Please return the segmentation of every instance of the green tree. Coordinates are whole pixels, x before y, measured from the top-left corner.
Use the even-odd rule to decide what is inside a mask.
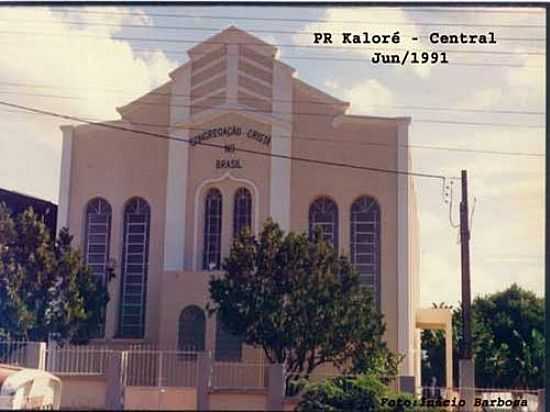
[[[486,387],[541,388],[543,384],[544,328],[544,314],[543,299],[538,297],[533,293],[515,284],[503,291],[475,298],[472,304],[472,330],[476,380],[477,385]],[[424,331],[422,335],[422,344],[427,353],[427,365],[423,369],[423,374],[433,374],[438,370],[444,370],[444,358],[442,354],[444,342],[443,335],[438,332]],[[453,311],[454,369],[458,372],[458,361],[462,347],[462,311],[458,308]],[[456,373],[454,385],[458,384]]]
[[[389,351],[382,339],[385,327],[382,316],[376,309],[370,289],[360,286],[358,275],[347,258],[340,256],[322,237],[319,230],[312,240],[304,234],[289,233],[285,235],[276,223],[268,219],[258,239],[246,231],[234,242],[230,255],[224,262],[224,277],[211,277],[209,287],[213,304],[209,308],[211,314],[216,312],[218,317],[231,332],[242,337],[245,343],[262,349],[270,362],[284,364],[287,383],[308,377],[319,365],[333,363],[345,373],[369,372],[387,380],[392,379],[396,375],[400,358]]]
[[[62,229],[56,240],[51,239],[47,228],[31,208],[13,218],[5,205],[0,205],[0,336],[9,336],[15,339],[25,339],[45,341],[51,336],[59,342],[84,343],[97,334],[99,328],[103,325],[106,305],[109,299],[107,286],[98,280],[84,263],[79,252],[71,247],[72,238],[67,229]],[[113,271],[109,269],[108,280],[112,278]]]

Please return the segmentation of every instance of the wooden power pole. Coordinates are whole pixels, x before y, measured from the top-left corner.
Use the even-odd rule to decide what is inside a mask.
[[[469,220],[468,193],[467,170],[462,170],[461,176],[462,192],[462,197],[460,205],[460,231],[461,253],[461,279],[463,334],[463,348],[462,359],[472,359],[472,346],[471,317],[470,264],[470,251],[469,247],[470,235]]]
[[[469,219],[467,171],[463,169],[461,174],[462,192],[462,197],[460,205],[460,230],[461,252],[461,277],[462,309],[463,331],[463,349],[459,363],[459,379],[460,395],[461,399],[465,401],[465,410],[473,410],[475,390],[475,369],[472,350],[471,315],[470,266],[470,251],[469,246],[470,236]]]

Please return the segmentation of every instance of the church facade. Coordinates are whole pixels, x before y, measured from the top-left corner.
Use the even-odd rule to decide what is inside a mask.
[[[349,104],[300,81],[293,68],[277,59],[276,48],[233,26],[188,50],[189,61],[171,72],[169,81],[118,110],[121,119],[90,125],[63,125],[63,154],[57,227],[68,227],[96,276],[105,276],[106,267],[114,261],[117,276],[109,284],[111,297],[105,327],[97,340],[116,343],[153,343],[164,347],[193,348],[213,351],[220,360],[245,361],[254,355],[234,337],[229,336],[204,309],[208,299],[208,281],[211,273],[218,273],[235,235],[246,225],[257,233],[269,216],[286,231],[309,232],[320,225],[326,238],[351,259],[365,284],[373,288],[387,325],[385,338],[391,350],[405,354],[400,376],[419,386],[420,358],[418,320],[419,280],[418,221],[414,183],[408,175],[340,166],[333,163],[405,171],[411,168],[407,145],[410,119],[347,115]]]

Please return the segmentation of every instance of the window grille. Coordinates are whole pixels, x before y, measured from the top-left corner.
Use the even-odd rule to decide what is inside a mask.
[[[326,197],[321,197],[312,203],[309,210],[309,232],[312,237],[317,227],[321,228],[324,240],[330,243],[334,248],[338,249],[338,209],[336,203],[332,200]]]
[[[85,261],[99,284],[106,285],[106,279],[109,259],[112,212],[110,204],[105,200],[101,198],[94,198],[87,204],[85,219],[85,241],[84,254]],[[99,337],[104,335],[104,324],[98,326],[98,330],[93,333],[93,337]]]
[[[234,237],[237,238],[245,227],[251,228],[252,220],[251,213],[252,215],[252,198],[249,190],[245,188],[240,188],[235,192],[234,205]]]
[[[220,268],[221,258],[221,242],[222,220],[222,195],[220,191],[214,188],[209,190],[206,196],[205,205],[204,243],[203,262],[203,270],[214,270]]]
[[[144,338],[146,299],[146,292],[148,257],[150,224],[150,208],[146,201],[140,198],[135,198],[129,201],[125,210],[124,225],[124,240],[122,264],[122,278],[120,316],[120,327],[119,333],[121,337],[132,338]]]
[[[351,261],[359,272],[362,283],[372,288],[377,301],[379,301],[380,289],[380,210],[378,204],[375,199],[365,196],[358,199],[352,204],[351,211],[350,229],[351,235],[350,249]]]

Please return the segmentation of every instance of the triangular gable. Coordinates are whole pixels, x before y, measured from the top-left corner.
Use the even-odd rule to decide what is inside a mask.
[[[192,59],[194,56],[206,53],[218,47],[228,44],[241,44],[249,47],[253,47],[260,53],[274,57],[277,52],[277,48],[253,35],[232,25],[229,27],[191,48],[187,52]]]

